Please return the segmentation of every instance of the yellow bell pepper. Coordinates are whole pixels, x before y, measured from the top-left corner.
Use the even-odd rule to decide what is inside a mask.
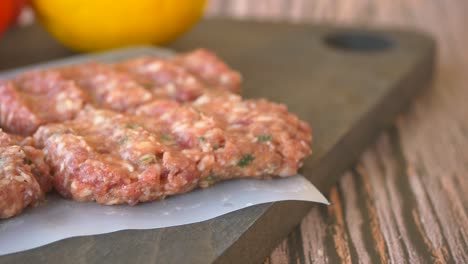
[[[141,44],[163,44],[174,39],[189,29],[202,16],[206,0],[31,0],[40,21],[49,32],[58,40],[70,48],[79,51],[94,51]]]

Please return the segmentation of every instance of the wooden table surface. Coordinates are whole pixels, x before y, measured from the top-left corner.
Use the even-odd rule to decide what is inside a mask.
[[[248,18],[313,23],[319,22],[376,26],[391,26],[416,28],[431,33],[438,41],[438,62],[434,84],[427,92],[418,97],[409,109],[395,120],[394,126],[382,134],[375,144],[364,153],[357,165],[344,174],[339,183],[330,190],[329,195],[332,205],[328,207],[315,206],[297,229],[273,251],[264,263],[433,263],[468,263],[468,54],[464,48],[468,43],[468,1],[460,0],[445,1],[391,0],[380,1],[360,0],[211,0],[208,11],[208,16],[229,16],[241,19]]]

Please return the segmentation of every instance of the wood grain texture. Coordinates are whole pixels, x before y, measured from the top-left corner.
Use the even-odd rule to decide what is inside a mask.
[[[208,16],[230,16],[242,19],[246,18],[262,20],[284,20],[296,22],[323,22],[327,23],[396,26],[415,28],[432,33],[438,41],[438,63],[435,83],[431,89],[415,101],[410,109],[396,120],[393,128],[383,133],[375,145],[366,151],[354,169],[348,171],[331,191],[329,197],[333,204],[328,208],[314,207],[298,228],[274,250],[265,263],[411,263],[468,263],[468,128],[468,88],[468,54],[465,49],[468,38],[466,31],[468,24],[468,2],[463,0],[453,1],[428,1],[310,0],[212,0],[209,6]]]

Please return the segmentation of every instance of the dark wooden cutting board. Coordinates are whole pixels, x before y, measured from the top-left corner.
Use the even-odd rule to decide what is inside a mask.
[[[339,175],[355,161],[366,146],[372,142],[379,131],[391,122],[418,91],[427,86],[432,74],[435,45],[429,37],[413,32],[351,28],[338,28],[327,26],[293,25],[281,23],[265,23],[211,20],[200,23],[193,31],[169,46],[176,51],[187,51],[201,46],[215,51],[233,67],[241,71],[244,77],[244,95],[248,97],[264,97],[287,104],[290,110],[312,124],[314,132],[313,155],[305,164],[302,173],[326,194]],[[311,206],[324,206],[302,202],[278,202],[244,209],[206,222],[170,228],[150,230],[130,230],[101,235],[65,239],[36,249],[0,257],[0,263],[245,263],[258,263],[298,224]],[[55,42],[37,26],[10,31],[0,43],[0,70],[67,56],[73,54]]]

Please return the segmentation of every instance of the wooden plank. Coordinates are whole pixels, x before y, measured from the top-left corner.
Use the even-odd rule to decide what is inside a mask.
[[[210,15],[234,16],[239,19],[284,20],[299,22],[313,21],[318,22],[395,26],[418,29],[429,32],[437,39],[439,56],[434,87],[416,100],[412,108],[398,119],[391,131],[380,137],[377,146],[370,148],[360,160],[357,170],[346,172],[340,182],[335,188],[339,195],[331,210],[324,211],[314,207],[296,230],[273,251],[266,263],[324,263],[346,262],[335,253],[342,240],[334,241],[335,231],[338,222],[334,220],[335,210],[344,212],[343,232],[349,235],[346,245],[350,250],[352,263],[372,263],[387,262],[391,259],[398,263],[468,263],[468,222],[467,218],[468,204],[468,185],[466,168],[468,143],[466,129],[467,103],[467,84],[468,55],[464,51],[468,38],[466,33],[468,2],[463,0],[447,1],[397,1],[339,0],[335,1],[283,0],[244,1],[240,0],[213,0],[209,10]],[[399,171],[398,175],[387,174],[382,170],[368,170],[381,160],[392,160],[390,167]],[[385,201],[387,208],[397,208],[402,201],[404,206],[396,213],[376,215]],[[389,194],[395,180],[398,184],[395,196]],[[400,237],[396,243],[388,240],[392,236]],[[410,248],[414,253],[405,254]],[[281,6],[281,12],[274,11]]]
[[[231,65],[241,71],[245,78],[245,94],[249,97],[264,97],[285,103],[302,118],[313,124],[315,133],[314,156],[305,163],[303,173],[321,189],[326,192],[334,183],[341,172],[352,164],[366,145],[372,142],[378,131],[389,123],[395,115],[431,77],[434,44],[431,40],[421,35],[409,32],[387,31],[372,31],[361,29],[340,29],[323,26],[315,27],[302,25],[243,23],[219,20],[213,20],[202,23],[190,33],[172,45],[177,50],[182,51],[201,46],[213,49]],[[252,207],[202,223],[158,230],[124,231],[110,234],[69,239],[36,249],[0,258],[0,263],[19,261],[29,261],[54,263],[61,262],[65,259],[79,263],[100,262],[106,260],[118,263],[133,262],[202,263],[211,262],[259,263],[281,239],[297,224],[310,208],[310,204],[298,202],[285,202]],[[346,32],[360,33],[332,41],[325,41],[331,37]],[[49,39],[42,37],[34,44],[45,43],[50,43]],[[392,45],[383,45],[382,38],[390,41]],[[7,53],[19,47],[12,45]],[[21,39],[21,34],[17,32],[15,37]],[[52,54],[62,54],[63,50]],[[30,29],[37,34],[37,29]],[[382,45],[382,50],[375,50]]]

